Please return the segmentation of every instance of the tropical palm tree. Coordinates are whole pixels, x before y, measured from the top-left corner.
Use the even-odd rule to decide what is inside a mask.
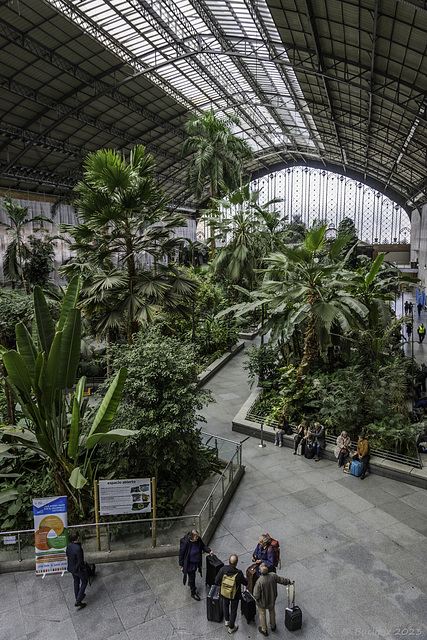
[[[281,339],[285,342],[291,338],[298,327],[304,327],[304,349],[298,370],[299,381],[316,361],[322,350],[330,344],[332,328],[349,331],[368,314],[368,308],[349,290],[356,284],[352,278],[353,274],[344,268],[342,259],[338,259],[343,245],[347,241],[346,237],[337,238],[330,244],[325,237],[327,225],[312,227],[307,233],[303,242],[297,245],[283,245],[281,251],[271,254],[265,258],[268,266],[264,271],[264,279],[259,289],[253,292],[246,291],[253,302],[237,305],[233,308],[237,317],[264,305],[269,309],[270,316],[264,331],[271,330],[271,340]]]
[[[4,267],[4,273],[11,281],[13,289],[16,281],[21,281],[24,292],[31,293],[27,285],[24,274],[24,262],[28,256],[29,250],[24,239],[24,229],[28,224],[38,221],[47,221],[46,216],[30,216],[27,207],[22,207],[18,203],[13,201],[9,196],[5,196],[3,203],[3,208],[9,219],[9,224],[0,222],[1,225],[5,226],[9,239],[9,244],[5,254]]]
[[[228,114],[219,117],[212,108],[200,116],[192,115],[186,125],[186,132],[191,135],[183,144],[182,153],[184,157],[193,154],[188,166],[187,180],[189,187],[197,199],[201,199],[207,181],[209,185],[209,194],[211,202],[227,189],[234,190],[239,186],[241,180],[244,160],[251,158],[252,152],[247,142],[233,133],[233,127],[241,125],[237,116]],[[215,250],[215,241],[212,234],[211,251],[213,259]]]
[[[270,255],[266,260],[269,265],[261,289],[270,296],[269,305],[273,309],[283,309],[289,327],[293,327],[305,323],[304,352],[298,371],[299,377],[314,364],[322,348],[330,344],[330,333],[333,326],[339,327],[343,331],[348,331],[369,312],[366,306],[349,291],[354,282],[352,273],[344,269],[342,260],[338,260],[343,245],[348,240],[344,235],[329,243],[325,237],[327,225],[313,226],[307,233],[305,240],[298,246],[283,246],[282,252]]]
[[[192,294],[194,283],[188,280],[171,265],[158,264],[182,245],[182,241],[174,236],[173,229],[186,225],[180,215],[166,213],[165,208],[169,199],[157,186],[154,173],[154,160],[141,145],[132,149],[128,162],[114,150],[100,150],[88,156],[84,165],[85,171],[84,181],[78,183],[76,189],[79,194],[75,209],[81,222],[78,226],[62,225],[61,230],[68,233],[73,239],[72,249],[77,252],[76,272],[81,272],[85,262],[91,267],[84,282],[84,291],[91,304],[105,302],[105,297],[115,302],[112,308],[108,303],[109,323],[125,322],[129,344],[139,325],[151,321],[157,307],[164,305],[181,309],[184,296]],[[154,269],[138,269],[138,257],[145,253],[155,260]],[[73,273],[73,262],[61,270],[66,276]]]

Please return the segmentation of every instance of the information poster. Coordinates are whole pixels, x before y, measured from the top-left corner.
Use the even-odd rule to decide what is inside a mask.
[[[33,499],[33,509],[35,537],[36,574],[41,574],[61,572],[67,569],[66,547],[68,542],[67,527],[67,498],[63,496],[61,497],[56,497]]]
[[[152,508],[151,499],[151,482],[149,478],[147,479],[99,480],[99,495],[100,515],[114,515],[134,513],[145,513],[150,512]]]

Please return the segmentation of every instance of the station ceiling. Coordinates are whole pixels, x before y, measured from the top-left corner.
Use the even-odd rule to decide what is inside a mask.
[[[427,0],[0,0],[0,78],[3,96],[0,102],[0,189],[20,190],[67,197],[82,174],[82,163],[88,152],[107,147],[125,151],[141,143],[155,156],[159,183],[180,207],[197,208],[186,186],[186,160],[181,157],[181,145],[186,136],[184,126],[190,113],[200,114],[211,107],[222,113],[237,113],[242,125],[235,133],[247,139],[255,154],[246,167],[248,175],[257,176],[300,164],[338,172],[375,187],[409,211],[427,202],[427,35]]]

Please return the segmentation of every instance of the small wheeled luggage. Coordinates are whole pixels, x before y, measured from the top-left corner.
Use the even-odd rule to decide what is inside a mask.
[[[225,565],[216,555],[206,555],[206,577],[205,582],[207,587],[215,584],[216,578],[218,571]]]
[[[363,464],[359,461],[355,461],[353,460],[351,464],[351,468],[350,471],[351,475],[353,475],[357,477],[360,477],[362,473],[363,468]]]
[[[258,577],[256,573],[256,563],[246,569],[246,576],[248,583],[247,589],[252,595],[256,581]]]
[[[303,442],[301,442],[297,445],[297,449],[296,451],[297,455],[301,456],[304,455],[304,451]]]
[[[300,608],[295,605],[295,584],[291,585],[288,585],[288,606],[285,610],[285,625],[288,630],[293,631],[301,628],[302,624],[302,612]]]
[[[311,442],[307,442],[305,448],[304,456],[308,459],[312,459],[314,456],[314,450],[313,445]]]
[[[223,604],[222,597],[220,594],[220,587],[216,585],[211,585],[207,598],[207,620],[221,623],[223,619]]]
[[[249,623],[255,620],[256,614],[256,602],[254,598],[250,592],[246,588],[246,590],[242,592],[241,606],[241,610],[242,616],[244,616],[248,624]]]
[[[95,576],[96,572],[96,565],[93,563],[84,562],[85,566],[86,572],[88,576],[89,580],[89,585],[91,585],[91,578],[93,578]]]

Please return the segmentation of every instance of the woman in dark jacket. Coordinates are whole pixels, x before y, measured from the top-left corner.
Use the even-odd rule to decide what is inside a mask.
[[[213,555],[213,551],[205,545],[197,530],[193,529],[181,539],[180,543],[179,560],[179,565],[183,573],[183,583],[185,586],[188,577],[188,582],[191,592],[191,597],[200,602],[200,597],[196,589],[195,580],[195,576],[197,569],[202,576],[202,551]]]

